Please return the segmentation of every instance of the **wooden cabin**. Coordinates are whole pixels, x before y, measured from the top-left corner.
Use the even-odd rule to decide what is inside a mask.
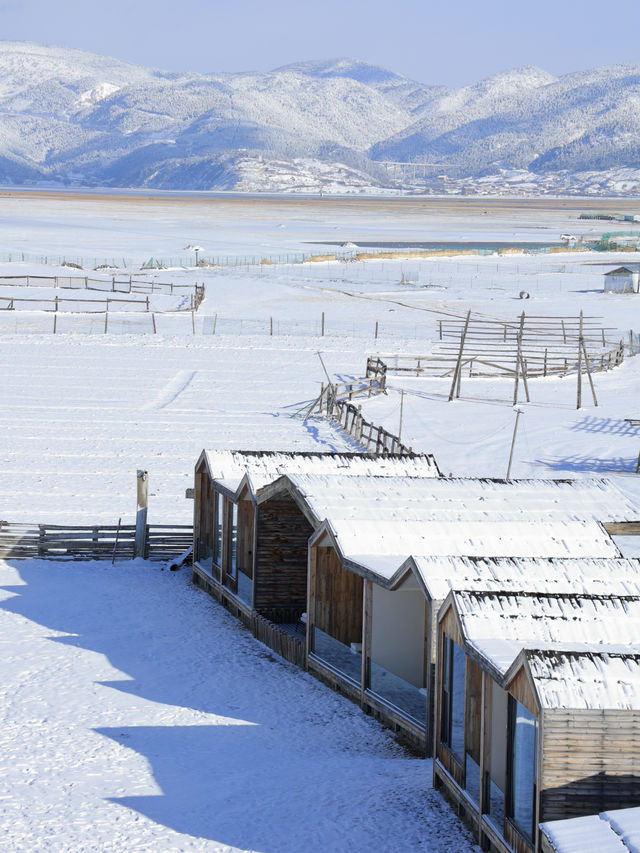
[[[359,453],[236,451],[205,451],[198,458],[195,470],[194,537],[193,580],[205,588],[247,622],[255,612],[274,622],[295,624],[306,607],[307,542],[319,520],[314,521],[313,514],[301,512],[291,497],[284,494],[257,507],[257,492],[288,473],[329,473],[352,477],[368,475],[436,478],[440,476],[435,460],[428,454],[382,457]]]
[[[640,596],[585,595],[471,591],[453,592],[446,599],[439,614],[436,683],[434,786],[444,792],[472,826],[483,849],[529,853],[540,850],[539,822],[592,813],[618,804],[630,804],[640,796],[640,776],[633,776],[640,750],[640,644]]]
[[[312,508],[316,518],[325,515],[327,519],[310,541],[307,629],[308,669],[403,733],[419,748],[430,754],[433,707],[434,618],[451,585],[472,574],[493,583],[496,577],[528,577],[537,572],[537,584],[547,586],[550,566],[541,559],[537,567],[523,555],[574,559],[588,554],[598,558],[600,565],[591,569],[597,586],[604,562],[621,555],[601,524],[588,517],[594,512],[615,516],[631,511],[616,490],[608,495],[617,505],[604,510],[600,480],[595,486],[596,497],[583,485],[572,494],[573,483],[550,481],[486,481],[452,480],[402,482],[391,477],[380,483],[373,478],[336,482],[333,477],[294,476],[283,478],[300,503]],[[496,571],[495,563],[504,554],[515,554],[523,562],[519,572],[504,558]],[[428,555],[419,559],[405,560],[406,551]],[[563,589],[571,589],[576,579],[565,579]],[[575,493],[569,514],[565,500]],[[626,572],[638,580],[638,568]]]
[[[582,853],[592,850],[602,853],[636,853],[640,847],[640,807],[631,807],[624,809],[617,809],[586,816],[542,823],[540,828],[541,853]]]

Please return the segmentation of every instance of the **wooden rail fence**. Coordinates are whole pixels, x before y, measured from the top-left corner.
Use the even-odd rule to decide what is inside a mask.
[[[546,317],[521,314],[516,322],[473,317],[469,311],[466,319],[442,319],[438,321],[439,338],[431,353],[424,355],[395,355],[384,359],[388,373],[445,377],[455,375],[457,382],[461,375],[476,376],[541,377],[581,372],[587,374],[611,369],[621,364],[625,356],[624,340],[614,339],[613,329],[600,326],[598,317],[585,317],[582,313],[577,317]],[[634,353],[633,338],[630,334],[629,353]]]
[[[145,295],[144,299],[109,297],[102,299],[85,299],[69,296],[51,296],[40,298],[0,295],[0,310],[21,310],[29,310],[30,305],[39,306],[32,309],[58,313],[109,313],[111,305],[121,303],[135,311],[150,311],[149,295],[157,294],[172,295],[175,289],[178,293],[186,288],[190,293],[189,304],[172,310],[179,311],[197,311],[205,296],[205,285],[175,285],[171,283],[149,282],[134,282],[131,278],[127,281],[116,282],[115,278],[111,282],[91,279],[86,277],[79,279],[61,277],[3,276],[0,280],[0,286],[27,286],[54,287],[63,290],[73,290],[84,289],[105,293],[110,289],[112,293]]]
[[[99,279],[86,276],[49,276],[27,275],[1,275],[0,280],[0,286],[6,286],[35,287],[76,290],[80,289],[113,292],[117,293],[166,294],[172,295],[176,291],[192,290],[204,294],[205,285],[180,284],[171,282],[161,282],[143,279],[137,280],[130,276],[119,279],[114,276],[110,279]]]
[[[338,422],[339,426],[369,451],[379,455],[413,455],[412,449],[402,443],[399,437],[389,432],[383,427],[365,419],[360,408],[351,402],[354,397],[365,396],[370,397],[374,394],[386,393],[386,365],[379,358],[368,358],[367,363],[367,376],[351,383],[333,383],[323,384],[319,395],[306,412],[305,418],[316,411]]]
[[[105,559],[132,559],[135,555],[135,525],[69,525],[14,523],[0,521],[0,558],[56,558],[96,560]],[[154,561],[164,561],[183,554],[192,543],[192,525],[147,525],[144,558]]]

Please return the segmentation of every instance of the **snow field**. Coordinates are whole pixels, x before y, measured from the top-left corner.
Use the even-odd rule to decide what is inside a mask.
[[[186,572],[171,573],[140,563],[116,564],[0,562],[0,647],[5,790],[2,795],[0,848],[9,851],[197,850],[314,851],[475,851],[449,807],[431,790],[431,763],[406,757],[383,730],[355,707],[259,645],[226,611],[188,583]],[[367,354],[427,353],[436,338],[438,316],[474,311],[511,320],[521,312],[597,315],[621,334],[632,325],[634,297],[598,294],[601,255],[464,258],[248,269],[172,271],[180,282],[206,282],[207,296],[198,313],[198,334],[159,327],[158,334],[70,334],[70,327],[52,336],[50,315],[29,312],[30,328],[10,312],[0,312],[0,517],[15,522],[132,522],[135,512],[135,470],[146,467],[150,478],[149,523],[189,523],[193,504],[183,498],[202,448],[351,450],[353,443],[324,419],[290,417],[313,400],[325,379],[318,350],[331,376],[343,380],[363,375]],[[9,198],[0,231],[6,249],[109,257],[116,253],[137,259],[178,253],[187,242],[199,242],[211,253],[305,251],[310,240],[554,238],[577,225],[566,210],[515,212],[499,205],[490,216],[409,206],[270,200],[205,201],[46,198]],[[595,379],[600,406],[593,408],[585,381],[583,411],[575,411],[575,377],[532,381],[515,448],[514,476],[608,475],[634,495],[637,430],[623,420],[638,413],[637,358]],[[400,389],[404,389],[403,442],[434,455],[443,473],[504,477],[514,416],[510,380],[462,380],[462,399],[447,403],[448,380],[389,376],[389,394],[362,401],[364,415],[398,432]],[[0,272],[38,271],[38,266],[4,265]],[[214,337],[203,328],[216,314],[221,325]],[[270,316],[279,324],[273,337],[265,333]],[[326,335],[318,337],[321,312],[325,313]],[[517,298],[521,288],[532,292],[526,303]],[[372,338],[376,320],[382,337]]]
[[[477,851],[450,809],[430,788],[431,762],[406,756],[381,727],[350,702],[272,654],[219,605],[189,583],[188,571],[166,572],[143,562],[75,564],[34,561],[0,562],[0,649],[3,677],[0,685],[5,786],[0,801],[1,849],[8,851],[233,851],[361,853],[368,850],[426,851]]]

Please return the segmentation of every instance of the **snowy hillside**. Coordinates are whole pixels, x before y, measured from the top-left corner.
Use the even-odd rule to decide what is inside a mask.
[[[636,192],[640,174],[640,65],[620,65],[556,77],[534,66],[511,70],[457,90],[421,84],[374,65],[347,59],[296,63],[267,73],[209,74],[163,72],[80,51],[25,43],[0,42],[0,184],[50,184],[178,189],[242,189],[248,191],[341,191],[403,188],[437,191],[510,191],[503,178],[506,170],[526,171],[528,192]],[[611,178],[613,170],[632,169],[634,190]],[[384,161],[430,164],[418,170],[389,170]],[[573,182],[573,174],[595,172],[597,178]]]

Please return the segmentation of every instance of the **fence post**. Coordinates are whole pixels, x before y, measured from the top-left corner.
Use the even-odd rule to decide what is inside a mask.
[[[151,316],[152,317],[153,333],[155,334],[157,333],[156,326],[155,313],[152,313]]]
[[[145,557],[146,545],[147,511],[148,503],[148,471],[139,469],[137,471],[137,506],[134,557]]]

